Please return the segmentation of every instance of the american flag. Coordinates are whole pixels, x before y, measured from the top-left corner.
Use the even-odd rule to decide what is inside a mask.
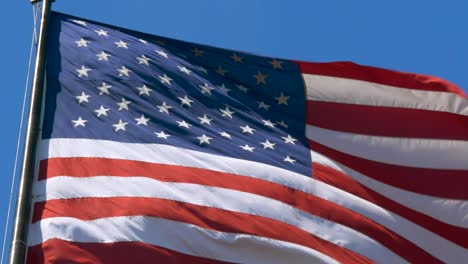
[[[48,40],[47,78],[40,142],[37,155],[38,171],[33,193],[33,213],[29,234],[28,263],[401,263],[462,263],[468,259],[468,99],[458,87],[437,78],[380,69],[349,63],[308,63],[263,57],[150,35],[53,12],[51,18]]]

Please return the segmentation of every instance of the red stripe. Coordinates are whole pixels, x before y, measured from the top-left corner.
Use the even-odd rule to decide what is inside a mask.
[[[242,176],[196,168],[190,168],[133,161],[96,158],[53,158],[41,162],[41,179],[62,175],[82,177],[87,176],[109,175],[118,176],[132,176],[136,175],[150,177],[161,181],[178,182],[186,182],[198,184],[232,189],[256,194],[275,199],[317,216],[342,224],[367,235],[398,254],[405,258],[411,259],[415,252],[425,252],[407,240],[381,225],[350,210],[328,201],[303,192],[274,183]],[[40,219],[36,215],[34,220]]]
[[[451,113],[434,111],[402,108],[374,106],[348,104],[317,101],[307,101],[307,109],[309,109],[307,117],[307,123],[318,127],[345,132],[371,135],[376,136],[402,137],[421,138],[449,139],[458,140],[468,140],[468,116],[465,116]]]
[[[113,197],[111,198],[88,198],[53,200],[37,204],[34,215],[43,218],[62,216],[78,218],[84,220],[90,220],[107,217],[141,215],[167,219],[196,225],[206,229],[216,230],[222,232],[247,234],[285,241],[309,247],[325,254],[341,262],[351,263],[369,263],[370,261],[354,252],[319,238],[294,226],[275,220],[259,216],[225,210],[164,199],[150,198]]]
[[[375,83],[403,88],[423,90],[450,92],[466,98],[465,92],[457,86],[445,80],[435,77],[411,73],[407,73],[361,65],[355,63],[349,62],[314,63],[306,62],[297,62],[301,72],[305,73],[312,74],[336,77],[352,79],[366,81]]]
[[[28,248],[27,263],[32,264],[55,263],[59,264],[78,263],[109,264],[148,263],[171,263],[175,264],[184,263],[204,264],[229,263],[188,255],[163,248],[139,242],[94,243],[88,243],[72,242],[56,239],[52,239],[40,244]]]
[[[452,199],[468,200],[468,194],[466,188],[468,185],[468,171],[464,170],[433,169],[409,167],[383,163],[369,160],[353,156],[333,149],[311,140],[309,140],[311,149],[324,155],[354,170],[371,178],[395,187],[417,193]]]
[[[317,163],[313,163],[313,172],[314,178],[330,185],[359,197],[396,214],[446,239],[458,244],[463,247],[468,249],[468,229],[454,226],[440,221],[424,214],[416,211],[398,203],[359,183],[349,176],[341,172],[327,166]]]

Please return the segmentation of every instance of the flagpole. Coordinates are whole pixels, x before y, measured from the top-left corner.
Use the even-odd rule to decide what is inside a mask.
[[[42,8],[40,28],[34,74],[33,77],[33,83],[31,93],[29,115],[24,146],[22,168],[20,177],[14,223],[13,227],[11,245],[9,259],[9,264],[22,264],[26,262],[27,243],[31,204],[31,193],[35,169],[35,162],[36,148],[39,132],[41,106],[43,90],[45,67],[46,47],[46,43],[48,24],[48,20],[51,8],[51,3],[55,0],[42,0]],[[31,0],[31,3],[36,3],[41,1],[41,0]]]

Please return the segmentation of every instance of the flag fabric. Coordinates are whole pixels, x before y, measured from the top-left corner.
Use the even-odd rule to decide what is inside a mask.
[[[46,84],[41,135],[37,156],[37,178],[34,182],[32,215],[28,244],[28,263],[382,263],[463,263],[468,257],[468,100],[461,90],[454,85],[437,78],[368,67],[346,62],[328,63],[309,63],[263,57],[155,36],[52,12],[48,40]]]

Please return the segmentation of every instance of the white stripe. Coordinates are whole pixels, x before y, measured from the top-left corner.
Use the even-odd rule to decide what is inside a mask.
[[[330,186],[293,172],[265,164],[251,161],[219,156],[165,145],[149,144],[133,144],[99,140],[79,139],[55,139],[42,142],[42,159],[47,158],[47,153],[52,157],[96,157],[122,159],[137,160],[156,163],[201,168],[247,176],[280,184],[341,204],[341,200],[333,200],[326,194],[334,191],[329,189]],[[433,197],[410,193],[411,195],[394,191],[399,189],[378,188],[373,185],[377,191],[392,194],[389,198],[400,202],[406,206],[442,221],[456,226],[467,227],[468,216],[468,201]],[[316,154],[312,157],[314,161],[320,160]],[[351,176],[358,175],[354,171]],[[50,151],[44,150],[50,146]],[[319,190],[324,190],[323,195]],[[336,197],[342,197],[341,193]],[[350,169],[346,169],[347,174]],[[366,180],[362,182],[370,182]]]
[[[146,197],[167,199],[253,215],[265,217],[290,224],[325,240],[356,252],[380,263],[399,263],[403,261],[400,257],[365,235],[340,224],[315,216],[273,199],[249,193],[228,189],[195,184],[162,182],[148,178],[134,177],[129,178],[108,176],[81,178],[60,176],[48,179],[37,184],[34,191],[34,196],[38,201],[58,199],[89,197]]]
[[[451,248],[440,255],[440,259],[446,259],[460,251],[461,247],[434,234],[398,216],[364,200],[309,177],[305,177],[299,174],[268,165],[250,161],[218,156],[214,155],[165,145],[149,144],[130,144],[99,140],[79,139],[53,139],[42,142],[42,159],[47,158],[47,154],[53,157],[95,157],[138,160],[156,163],[179,165],[213,170],[243,175],[276,183],[300,190],[351,209],[385,226],[414,243],[428,252],[437,251],[438,245],[443,244]],[[460,219],[445,220],[443,215],[452,216],[457,216],[462,208],[468,208],[468,202],[445,199],[438,199],[439,203],[434,203],[430,200],[419,200],[427,205],[417,204],[414,209],[418,211],[417,205],[427,209],[431,205],[444,204],[443,208],[433,208],[433,210],[443,210],[439,220],[446,222],[464,221],[463,212]],[[421,211],[430,215],[430,211]],[[436,212],[434,218],[439,216]]]
[[[363,135],[336,131],[308,125],[306,127],[306,137],[323,145],[348,154],[370,160],[384,163],[412,167],[439,169],[468,170],[468,164],[467,160],[468,154],[468,141],[433,139],[401,138]]]
[[[250,235],[242,234],[228,233],[205,229],[194,225],[164,219],[140,216],[130,216],[126,217],[115,217],[105,218],[89,221],[63,217],[49,218],[31,225],[29,245],[36,245],[53,238],[70,241],[89,243],[136,242],[141,242],[170,249],[185,254],[213,259],[238,263],[262,263],[266,264],[273,263],[338,263],[328,256],[309,248],[288,242]]]
[[[446,199],[411,192],[382,183],[364,175],[333,160],[319,153],[311,151],[314,162],[327,166],[343,173],[351,177],[358,182],[384,196],[409,208],[429,216],[440,221],[457,227],[468,228],[468,201],[464,200]]]
[[[307,74],[303,74],[307,90],[307,100],[353,104],[383,107],[393,107],[439,111],[463,115],[468,115],[468,100],[449,92],[429,91],[401,88],[358,80],[317,75]]]

